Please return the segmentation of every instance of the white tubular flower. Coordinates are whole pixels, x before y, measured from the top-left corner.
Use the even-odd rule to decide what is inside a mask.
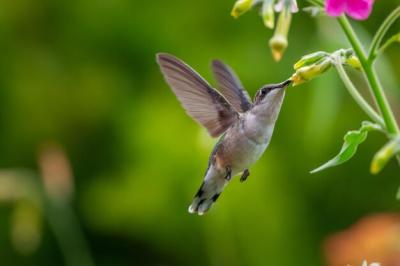
[[[275,16],[274,6],[275,0],[264,0],[262,6],[261,14],[264,24],[267,28],[273,29],[275,25]]]
[[[233,10],[232,8],[231,14],[234,18],[238,18],[238,17],[252,8],[253,4],[254,4],[258,1],[254,0],[238,0],[234,5]]]
[[[295,0],[279,0],[279,1],[275,6],[275,11],[277,12],[281,12],[286,9],[287,10],[288,10],[292,13],[297,13],[298,11],[297,1]]]
[[[287,48],[288,44],[287,36],[290,28],[292,13],[298,12],[298,9],[296,0],[280,0],[275,6],[275,11],[280,12],[276,28],[273,36],[270,40],[269,43],[273,57],[276,61],[280,61],[286,48]]]

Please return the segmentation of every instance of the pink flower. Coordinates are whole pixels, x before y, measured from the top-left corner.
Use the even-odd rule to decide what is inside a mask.
[[[363,20],[367,18],[370,14],[372,10],[372,7],[374,0],[326,0],[326,11],[328,15],[333,16],[339,16],[345,13],[351,17],[358,20]]]

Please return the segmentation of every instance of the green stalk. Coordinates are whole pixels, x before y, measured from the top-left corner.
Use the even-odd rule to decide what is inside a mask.
[[[324,7],[324,3],[322,1],[318,0],[309,0],[307,1],[316,6],[323,7]]]
[[[400,15],[400,5],[389,15],[378,30],[372,41],[368,56],[366,56],[361,44],[346,17],[344,16],[339,17],[338,20],[341,26],[352,46],[354,51],[359,59],[371,89],[376,102],[382,114],[387,130],[389,134],[399,134],[399,128],[393,114],[383,90],[379,82],[375,71],[372,65],[374,60],[379,52],[385,49],[385,45],[380,50],[379,46],[385,34],[390,27]],[[358,97],[359,93],[354,87],[350,80],[349,84],[346,80],[347,75],[344,71],[345,76],[342,77],[343,80],[350,93],[354,93],[352,95],[356,102],[364,109],[366,107],[361,103],[365,101],[362,96]],[[320,0],[307,0],[314,5],[323,8],[325,4]],[[400,155],[395,156],[400,166]],[[338,69],[339,75],[344,73]],[[400,189],[397,197],[400,198]]]
[[[398,126],[383,90],[378,79],[375,71],[372,66],[372,62],[369,60],[370,56],[367,57],[363,48],[352,27],[346,17],[343,15],[338,18],[339,23],[352,46],[355,53],[359,59],[376,102],[385,122],[385,126],[389,134],[395,135],[400,133]],[[384,35],[393,23],[400,15],[400,6],[394,10],[384,22],[378,31],[373,40],[370,51],[370,55],[375,53]],[[320,7],[324,7],[324,3],[319,0],[307,0],[311,3]]]
[[[375,69],[369,64],[364,67],[365,73],[369,82],[371,88],[374,94],[377,103],[381,112],[387,128],[389,134],[394,135],[398,135],[400,132],[397,122],[391,109],[388,101],[382,88],[377,76]]]
[[[337,70],[339,75],[348,91],[353,98],[367,115],[375,122],[379,124],[384,128],[385,124],[383,120],[373,109],[366,101],[357,90],[344,69],[341,62],[337,62],[334,64]]]
[[[390,38],[382,45],[380,47],[376,53],[371,57],[368,59],[371,61],[375,59],[375,57],[379,55],[384,53],[384,52],[388,47],[394,43],[399,42],[400,42],[400,33],[399,33],[395,35],[394,35]]]
[[[70,266],[93,266],[94,264],[91,257],[77,218],[71,206],[67,203],[58,201],[46,195],[46,191],[44,198],[45,210],[50,227],[51,228],[58,243],[65,260],[65,265]]]
[[[366,56],[362,46],[353,29],[349,22],[345,16],[340,16],[338,20],[349,41],[351,44],[355,53],[359,59],[372,92],[376,102],[383,117],[385,124],[388,133],[394,135],[399,134],[399,129],[387,99],[378,79],[375,71]]]
[[[372,41],[368,57],[368,61],[372,64],[376,57],[379,52],[379,47],[381,43],[383,38],[387,32],[388,30],[392,25],[400,16],[400,6],[399,6],[391,12],[381,25],[375,35]]]
[[[338,21],[350,43],[352,46],[355,53],[359,59],[363,67],[367,64],[367,60],[364,49],[362,45],[348,20],[347,19],[343,14],[342,16],[338,17]]]

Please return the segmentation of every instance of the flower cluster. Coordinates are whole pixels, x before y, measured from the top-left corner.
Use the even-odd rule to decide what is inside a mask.
[[[320,75],[328,70],[331,66],[333,61],[328,53],[324,52],[317,52],[312,54],[304,56],[293,66],[296,71],[291,77],[294,86],[301,84],[310,80]]]
[[[237,18],[252,8],[260,6],[260,13],[263,20],[264,24],[267,28],[273,29],[275,28],[274,36],[270,39],[269,44],[274,59],[278,62],[281,58],[288,45],[287,37],[289,30],[291,22],[292,13],[298,12],[298,9],[296,0],[238,0],[235,4],[232,10],[231,15],[235,18]],[[276,28],[275,25],[275,12],[279,13],[279,18],[277,19]]]
[[[269,44],[273,57],[276,61],[280,61],[288,45],[288,41],[287,38],[291,23],[292,13],[298,12],[298,9],[296,0],[237,0],[230,14],[235,18],[237,18],[254,7],[260,7],[260,14],[266,27],[275,30],[273,37],[270,39]],[[374,0],[326,0],[325,10],[328,15],[334,17],[346,14],[355,19],[361,20],[367,18],[371,12]],[[280,13],[275,28],[275,12]]]
[[[322,74],[331,68],[330,67],[336,63],[343,64],[350,66],[358,70],[362,69],[361,68],[359,60],[354,54],[351,49],[341,49],[330,54],[326,52],[322,51],[317,52],[307,55],[303,56],[299,61],[295,63],[294,68],[295,72],[291,78],[294,86],[301,84],[310,80]]]

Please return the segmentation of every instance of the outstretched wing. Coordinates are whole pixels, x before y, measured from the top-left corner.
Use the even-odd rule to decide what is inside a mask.
[[[216,79],[218,83],[218,88],[219,90],[233,106],[238,112],[245,112],[251,108],[252,103],[247,91],[244,88],[239,79],[233,70],[227,65],[218,60],[214,60],[212,63],[212,69]]]
[[[166,81],[168,83],[186,111],[192,118],[201,124],[207,129],[211,136],[216,137],[220,135],[237,120],[238,114],[221,94],[220,94],[207,83],[201,76],[185,63],[173,56],[168,54],[161,53],[157,55],[157,60]]]

